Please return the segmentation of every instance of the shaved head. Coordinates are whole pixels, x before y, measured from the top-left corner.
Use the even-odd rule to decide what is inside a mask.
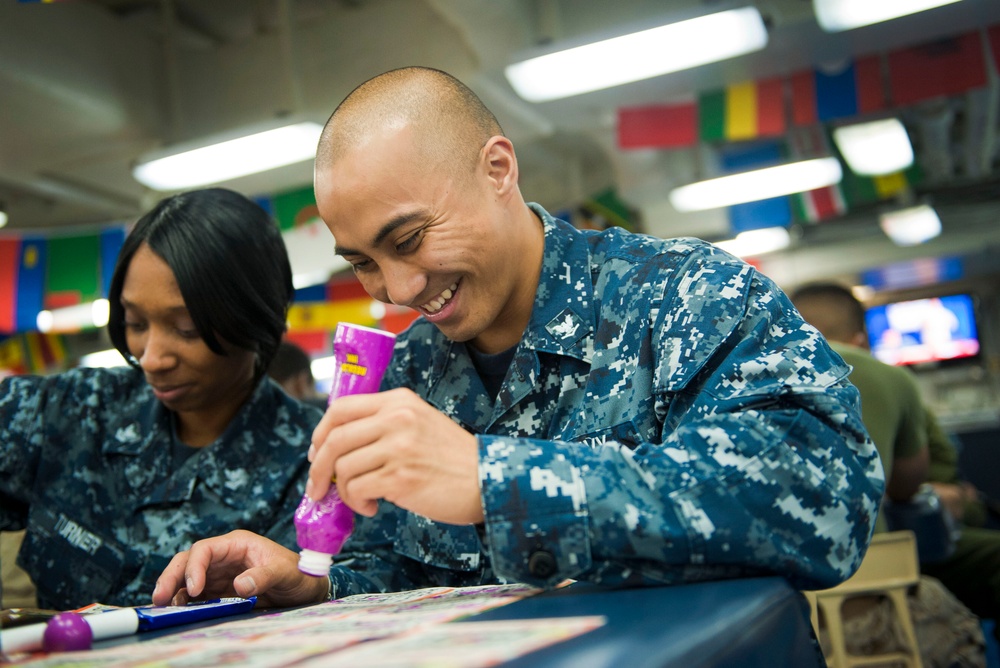
[[[835,283],[815,283],[801,287],[789,297],[806,322],[812,325],[829,340],[845,343],[851,343],[862,340],[866,331],[864,307],[847,288]]]
[[[351,151],[365,146],[378,133],[395,128],[412,127],[421,152],[434,164],[446,163],[455,165],[459,172],[472,172],[482,148],[491,137],[504,134],[495,117],[469,88],[447,73],[430,68],[408,67],[383,73],[358,86],[336,109],[328,120],[320,139],[316,161],[317,171],[330,167]]]

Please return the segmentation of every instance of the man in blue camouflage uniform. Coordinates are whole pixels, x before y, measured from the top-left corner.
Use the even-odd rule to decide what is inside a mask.
[[[804,323],[779,289],[750,266],[699,240],[658,240],[621,231],[580,232],[520,198],[513,147],[472,93],[440,71],[412,68],[386,73],[359,87],[333,114],[321,140],[316,167],[317,204],[343,255],[370,294],[383,301],[411,306],[424,316],[400,337],[380,394],[338,398],[313,434],[309,495],[321,497],[335,472],[340,496],[360,515],[353,535],[331,571],[331,595],[338,597],[364,591],[514,581],[549,587],[569,578],[610,585],[667,583],[769,574],[783,575],[799,588],[829,588],[853,574],[868,544],[884,482],[879,458],[860,420],[857,391],[846,381],[848,369],[814,329]],[[157,585],[156,602],[233,593],[266,595],[273,604],[303,603],[328,593],[294,571],[294,558],[241,532],[200,543],[175,559]]]

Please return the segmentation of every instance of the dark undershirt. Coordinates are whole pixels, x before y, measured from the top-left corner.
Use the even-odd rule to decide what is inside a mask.
[[[173,417],[171,431],[171,471],[177,471],[199,448],[187,445],[180,440],[177,434],[176,427],[176,416]]]
[[[500,390],[516,350],[516,346],[495,354],[482,353],[467,343],[466,345],[473,363],[491,399],[495,401]]]

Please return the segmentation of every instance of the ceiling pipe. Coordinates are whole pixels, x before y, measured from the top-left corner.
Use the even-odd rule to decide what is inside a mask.
[[[139,210],[141,205],[139,201],[87,187],[48,175],[40,175],[29,178],[0,172],[0,184],[38,197],[77,204],[107,215],[134,214]]]

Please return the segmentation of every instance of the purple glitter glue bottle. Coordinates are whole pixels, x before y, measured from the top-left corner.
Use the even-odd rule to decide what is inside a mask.
[[[335,332],[333,346],[335,365],[329,402],[343,396],[377,392],[393,351],[396,336],[389,332],[341,322]],[[332,484],[327,493],[322,499],[315,501],[304,495],[294,517],[298,543],[300,547],[299,571],[314,576],[328,576],[333,556],[338,553],[353,530],[354,512],[341,501],[336,484]]]

